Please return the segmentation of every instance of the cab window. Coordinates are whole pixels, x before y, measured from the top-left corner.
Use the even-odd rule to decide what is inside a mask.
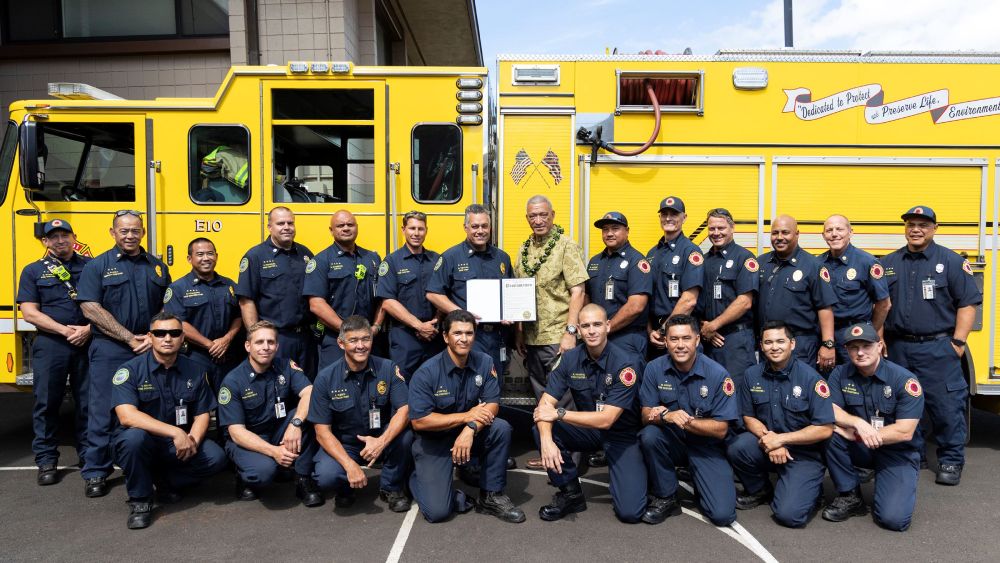
[[[251,188],[249,159],[250,149],[249,143],[250,139],[248,129],[239,125],[200,125],[192,127],[189,137],[189,191],[192,201],[199,204],[222,204],[239,205],[249,201]]]
[[[17,126],[15,122],[11,121],[7,126],[0,149],[0,203],[3,203],[6,197],[11,176],[17,142]]]
[[[115,202],[135,201],[134,125],[130,123],[38,123],[45,138],[41,153],[45,161],[45,183],[42,190],[33,194],[32,199],[38,201],[92,201]]]
[[[456,124],[423,124],[415,126],[412,133],[412,196],[415,201],[423,203],[454,203],[462,198],[461,130]]]
[[[322,203],[373,203],[375,199],[375,157],[374,128],[370,126],[338,125],[277,125],[273,127],[274,147],[274,202]]]

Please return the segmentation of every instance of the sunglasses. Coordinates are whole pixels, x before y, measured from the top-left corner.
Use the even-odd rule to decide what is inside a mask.
[[[153,336],[159,338],[163,338],[168,335],[171,337],[176,338],[180,337],[183,333],[183,329],[151,329],[150,332]]]
[[[121,217],[126,215],[130,215],[141,218],[141,211],[125,209],[116,211],[115,217]]]

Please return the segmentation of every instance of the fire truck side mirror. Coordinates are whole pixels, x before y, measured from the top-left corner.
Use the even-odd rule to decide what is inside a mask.
[[[35,121],[24,121],[19,128],[20,166],[20,179],[23,187],[28,191],[40,191],[44,188],[45,178],[45,145],[43,132]]]

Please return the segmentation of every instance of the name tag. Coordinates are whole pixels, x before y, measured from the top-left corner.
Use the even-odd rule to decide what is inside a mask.
[[[175,424],[178,426],[182,426],[188,424],[188,411],[186,405],[181,404],[175,407]]]
[[[277,401],[274,406],[275,416],[277,419],[281,419],[285,418],[287,414],[285,405],[283,401]]]
[[[380,410],[375,408],[369,409],[369,428],[373,430],[381,429]]]
[[[935,297],[935,288],[933,279],[927,279],[922,282],[922,296],[924,300],[933,300]]]
[[[716,300],[721,300],[723,297],[723,287],[722,283],[717,281],[713,285],[713,298]]]
[[[870,418],[871,426],[876,430],[881,430],[884,426],[884,417],[878,416],[874,416]]]
[[[680,293],[679,286],[679,280],[673,279],[668,280],[668,297],[673,298],[678,298]]]

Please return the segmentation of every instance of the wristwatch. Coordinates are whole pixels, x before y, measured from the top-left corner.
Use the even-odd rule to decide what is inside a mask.
[[[662,412],[661,410],[659,417],[662,422],[665,422],[665,418],[669,411],[669,410],[665,408]]]
[[[557,415],[556,421],[561,421],[564,417],[566,413],[567,412],[565,408],[564,408],[559,407],[556,411]]]
[[[474,433],[478,432],[479,428],[476,422],[472,421],[466,422],[466,426],[472,429]]]
[[[566,333],[576,336],[578,333],[578,327],[575,325],[569,325],[565,328]]]
[[[821,343],[823,347],[830,349],[834,349],[835,347],[835,341],[831,339],[829,340],[825,340]]]
[[[291,425],[297,428],[301,427],[301,426],[303,422],[301,419],[296,417],[291,420]]]
[[[966,341],[958,339],[953,337],[952,339],[951,337],[951,343],[956,346],[961,347],[965,347],[967,343]]]

